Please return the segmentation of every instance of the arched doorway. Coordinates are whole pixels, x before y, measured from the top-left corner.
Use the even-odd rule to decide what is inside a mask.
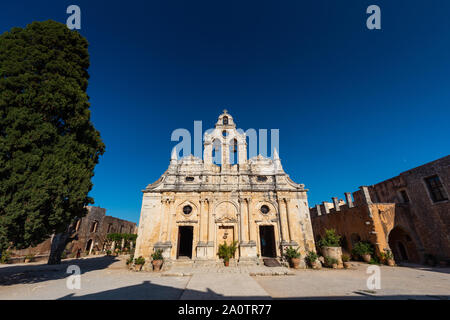
[[[396,226],[398,227],[393,228],[389,234],[388,238],[388,242],[391,250],[394,255],[395,260],[398,262],[404,261],[405,262],[420,262],[419,257],[417,252],[416,247],[410,235],[403,228]]]
[[[91,239],[89,239],[86,245],[86,246],[85,250],[88,251],[90,250],[92,243],[93,240]]]

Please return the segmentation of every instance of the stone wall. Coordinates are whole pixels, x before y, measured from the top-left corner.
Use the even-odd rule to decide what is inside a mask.
[[[88,214],[84,217],[75,222],[77,239],[68,244],[65,250],[68,256],[75,256],[79,249],[82,256],[89,254],[93,254],[105,251],[106,236],[110,233],[129,233],[136,234],[137,230],[136,223],[105,215],[107,209],[91,206],[87,206]],[[11,262],[23,262],[25,255],[34,255],[34,261],[47,260],[50,253],[51,243],[51,237],[38,245],[21,250],[12,250]]]
[[[450,163],[450,157],[448,156],[405,172],[395,177],[372,186],[364,186],[354,193],[352,198],[349,193],[345,193],[347,204],[333,198],[333,207],[325,202],[310,209],[313,229],[316,239],[324,234],[325,229],[335,229],[344,239],[344,249],[350,251],[354,242],[359,239],[369,241],[375,245],[378,254],[384,250],[390,248],[398,260],[414,262],[425,262],[427,256],[431,255],[444,262],[450,258],[450,204],[448,200],[448,192],[450,183],[449,167]],[[436,174],[442,182],[442,187],[447,199],[442,201],[434,202],[428,190],[425,179]]]

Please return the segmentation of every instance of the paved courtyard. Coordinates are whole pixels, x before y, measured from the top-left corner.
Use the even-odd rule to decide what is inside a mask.
[[[351,270],[290,270],[281,267],[275,268],[262,267],[197,268],[177,267],[160,273],[146,272],[134,272],[126,269],[124,259],[97,256],[92,258],[68,260],[57,266],[50,266],[40,263],[13,265],[0,265],[0,299],[278,299],[417,299],[448,300],[450,296],[450,268],[404,267],[394,267],[380,266],[381,282],[381,289],[369,289],[366,284],[369,276],[366,272],[369,265],[356,262]],[[69,275],[66,271],[69,265],[79,265],[81,272],[81,289],[68,289],[66,284]]]

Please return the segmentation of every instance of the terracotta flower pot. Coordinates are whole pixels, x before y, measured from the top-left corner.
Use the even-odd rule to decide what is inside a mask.
[[[351,267],[351,263],[346,261],[347,262],[343,262],[344,267],[345,269],[349,269]]]
[[[338,264],[334,263],[332,265],[333,270],[334,269],[338,269]]]
[[[369,263],[371,260],[371,255],[369,254],[365,254],[363,255],[362,256],[362,257],[364,261],[364,262]]]
[[[229,265],[229,260],[224,260],[224,264],[227,268]]]
[[[163,261],[164,260],[152,260],[153,271],[160,271]]]
[[[297,269],[299,268],[300,262],[300,258],[291,258],[290,260],[290,264],[292,268]]]
[[[321,264],[319,260],[317,260],[311,263],[311,267],[314,269],[319,269],[321,268]]]
[[[144,265],[138,264],[137,264],[133,267],[135,267],[135,271],[141,271],[143,266]]]
[[[387,265],[390,266],[395,266],[395,260],[393,259],[387,259]]]

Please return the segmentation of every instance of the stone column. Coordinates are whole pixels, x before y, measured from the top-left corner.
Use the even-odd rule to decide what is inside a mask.
[[[163,240],[164,227],[165,227],[164,223],[166,212],[166,199],[162,199],[161,202],[161,212],[160,223],[160,227],[159,242],[162,242]]]
[[[257,250],[256,241],[257,239],[255,231],[255,224],[251,216],[251,209],[250,211],[251,203],[251,198],[245,198],[240,199],[241,206],[240,207],[241,211],[240,220],[242,235],[240,246],[240,251],[241,255],[239,259],[239,264],[245,265],[250,263],[250,265],[254,265],[257,254]],[[245,227],[245,223],[247,223],[247,228]]]
[[[278,202],[279,216],[279,220],[281,232],[282,245],[289,242],[288,236],[287,231],[288,233],[286,222],[286,217],[285,206],[284,208],[283,203],[284,201],[280,198],[276,201]]]
[[[203,225],[202,227],[203,221],[203,211],[202,209],[204,201],[205,200],[201,199],[199,201],[199,206],[198,223],[198,230],[199,228],[198,235],[198,242],[201,242],[202,237]]]
[[[207,254],[208,258],[213,258],[215,257],[214,248],[215,228],[215,213],[213,213],[213,210],[214,200],[208,200],[208,235],[207,250]]]
[[[169,207],[167,220],[166,231],[166,237],[165,242],[171,243],[172,227],[172,222],[173,218],[175,215],[175,210],[174,199],[170,199],[169,201],[168,199]]]
[[[248,235],[249,237],[248,231],[248,227],[246,231],[245,224],[245,223],[248,217],[246,202],[246,199],[241,199],[243,198],[239,199],[240,207],[240,220],[241,242],[248,242]],[[247,223],[248,225],[248,220]]]
[[[252,202],[251,198],[246,198],[247,204],[248,222],[249,234],[250,242],[254,242],[256,245],[257,237],[255,232],[254,223],[254,219],[252,219],[251,206],[251,202]]]
[[[286,209],[286,220],[288,232],[288,235],[290,243],[294,242],[293,237],[292,227],[293,223],[291,220],[292,218],[289,211],[289,205],[290,199],[284,198],[284,201]]]

